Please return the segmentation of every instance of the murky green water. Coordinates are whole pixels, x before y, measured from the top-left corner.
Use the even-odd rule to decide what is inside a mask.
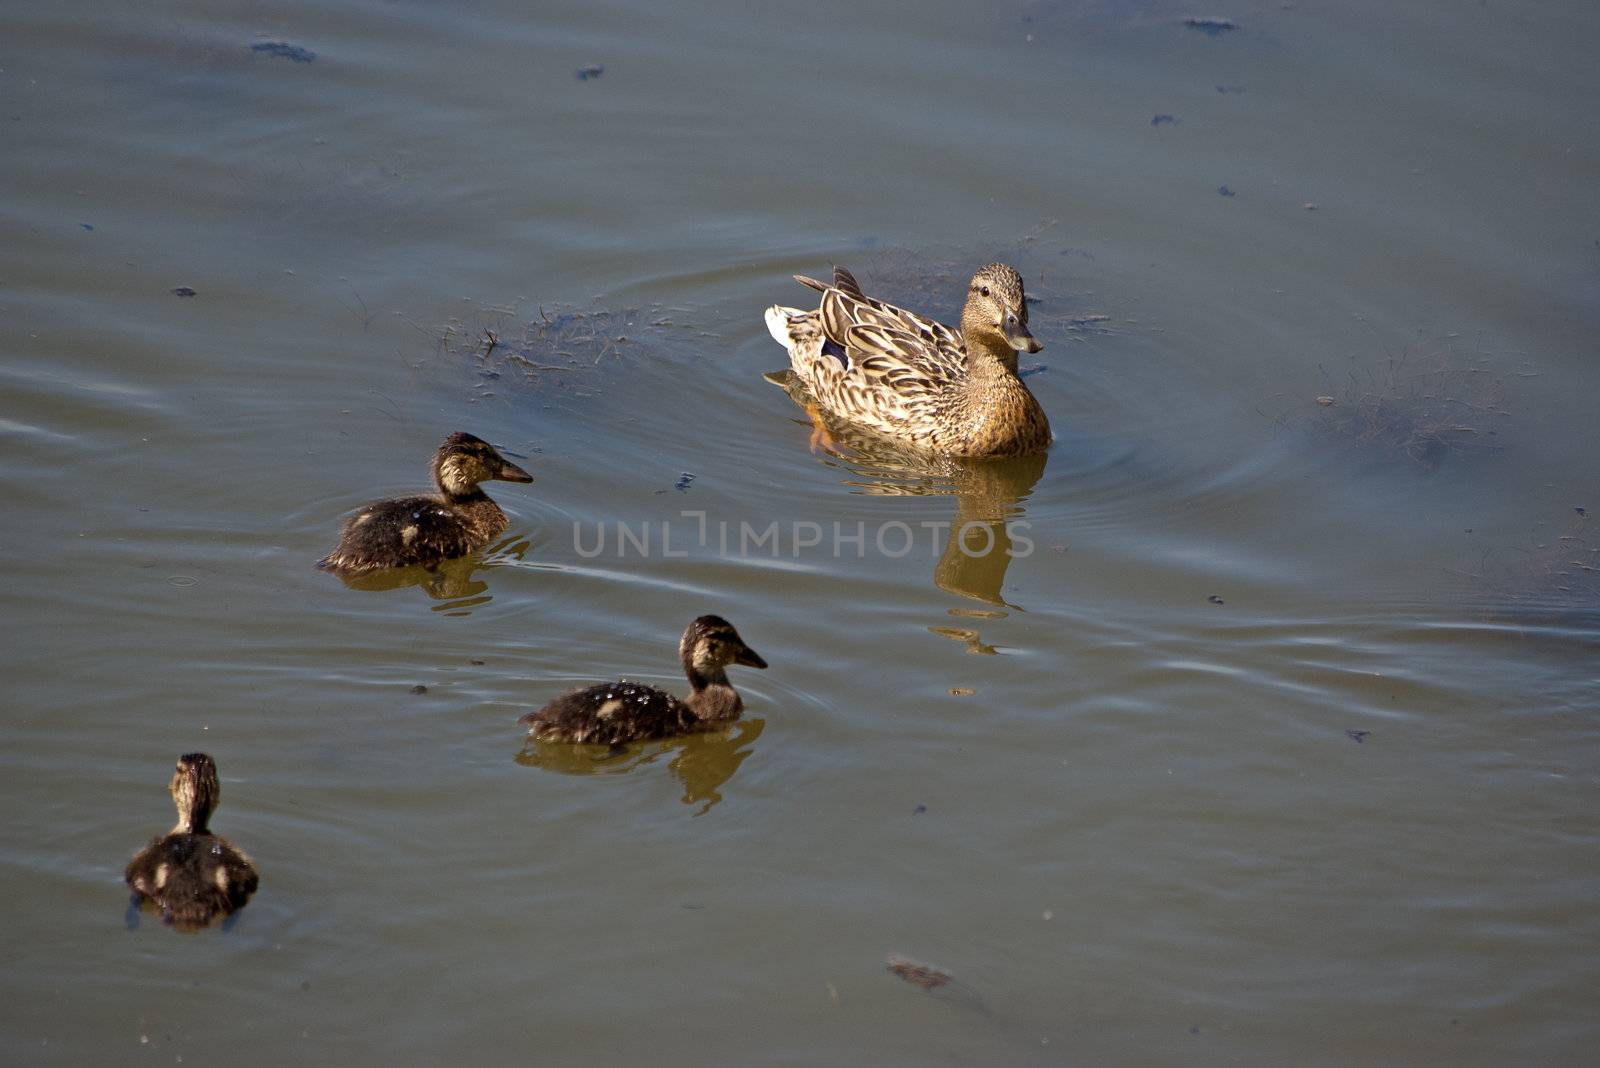
[[[0,982],[9,1063],[479,1060],[856,1063],[1587,1063],[1597,1040],[1600,574],[1597,570],[1600,208],[1600,18],[1589,4],[1239,4],[1217,37],[1183,27],[1186,6],[1153,4],[694,5],[341,4],[11,4],[0,16],[0,410],[5,506],[3,870],[12,931]],[[760,312],[808,297],[788,276],[850,264],[874,293],[953,317],[967,272],[998,257],[1024,271],[1043,352],[1030,379],[1059,436],[1045,462],[922,470],[810,453],[802,413],[761,375],[784,366]],[[503,445],[539,482],[494,488],[514,524],[489,558],[420,586],[356,591],[310,568],[355,504],[424,485],[429,452],[456,428]],[[622,673],[670,684],[681,626],[707,610],[726,615],[773,666],[738,675],[750,711],[733,731],[604,759],[526,751],[514,719],[572,684]],[[123,918],[122,865],[172,818],[163,788],[178,752],[213,753],[225,788],[215,827],[255,857],[262,890],[228,930],[189,936]],[[885,970],[891,952],[935,963],[958,983],[926,993]],[[1015,553],[973,557],[943,543],[951,521]]]

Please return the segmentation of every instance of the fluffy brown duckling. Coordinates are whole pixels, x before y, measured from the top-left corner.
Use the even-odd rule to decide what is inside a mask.
[[[680,640],[680,659],[692,691],[684,700],[651,686],[625,681],[599,684],[570,693],[521,718],[535,741],[612,745],[701,731],[739,718],[743,707],[740,696],[727,679],[725,667],[734,663],[765,669],[766,661],[746,645],[731,624],[717,615],[704,615],[691,622]]]
[[[159,909],[165,922],[184,930],[196,930],[243,907],[258,886],[258,876],[249,858],[226,840],[209,832],[208,821],[219,801],[220,789],[215,762],[203,752],[181,755],[169,787],[178,812],[178,821],[169,834],[156,838],[129,862],[124,875],[137,904],[149,900]]]
[[[380,500],[367,505],[343,521],[338,546],[316,565],[321,569],[349,576],[385,569],[419,565],[431,569],[444,560],[464,556],[484,546],[505,530],[509,522],[501,508],[480,489],[480,482],[491,480],[531,483],[534,477],[499,454],[490,444],[468,433],[452,433],[437,450],[430,467],[438,493]]]

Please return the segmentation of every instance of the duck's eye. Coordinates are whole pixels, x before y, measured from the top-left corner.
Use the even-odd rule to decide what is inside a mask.
[[[981,294],[986,297],[990,295],[990,289],[986,286],[982,286],[980,289]]]

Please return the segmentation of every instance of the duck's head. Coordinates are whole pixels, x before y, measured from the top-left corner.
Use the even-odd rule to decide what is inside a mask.
[[[992,263],[981,268],[972,278],[961,322],[963,336],[969,346],[976,345],[996,353],[1038,352],[1043,348],[1028,330],[1028,313],[1022,278],[1014,269],[1004,264]],[[1016,358],[1012,355],[1008,363],[1014,364]]]
[[[680,654],[685,672],[697,689],[708,683],[715,682],[726,683],[726,665],[736,664],[763,669],[767,667],[766,661],[746,644],[731,624],[720,616],[704,615],[694,620],[686,629],[680,641]]]
[[[189,753],[179,757],[169,788],[179,815],[179,829],[190,832],[205,832],[211,814],[220,802],[220,788],[216,766],[211,757],[203,753]]]
[[[471,434],[458,432],[450,435],[436,452],[432,465],[434,480],[439,489],[448,496],[463,496],[473,493],[482,481],[493,480],[523,483],[533,483],[533,477],[521,468],[502,457],[490,444]]]

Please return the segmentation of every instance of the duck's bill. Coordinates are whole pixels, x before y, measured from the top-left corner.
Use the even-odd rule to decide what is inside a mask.
[[[1008,323],[1004,329],[1006,339],[1013,349],[1023,352],[1036,353],[1042,350],[1042,346],[1032,335],[1025,326],[1019,323],[1014,324]]]
[[[753,650],[747,647],[742,647],[735,657],[735,663],[746,666],[762,669],[768,668],[767,662]]]
[[[531,483],[535,481],[533,476],[515,464],[503,461],[494,478],[501,481],[520,483]]]

